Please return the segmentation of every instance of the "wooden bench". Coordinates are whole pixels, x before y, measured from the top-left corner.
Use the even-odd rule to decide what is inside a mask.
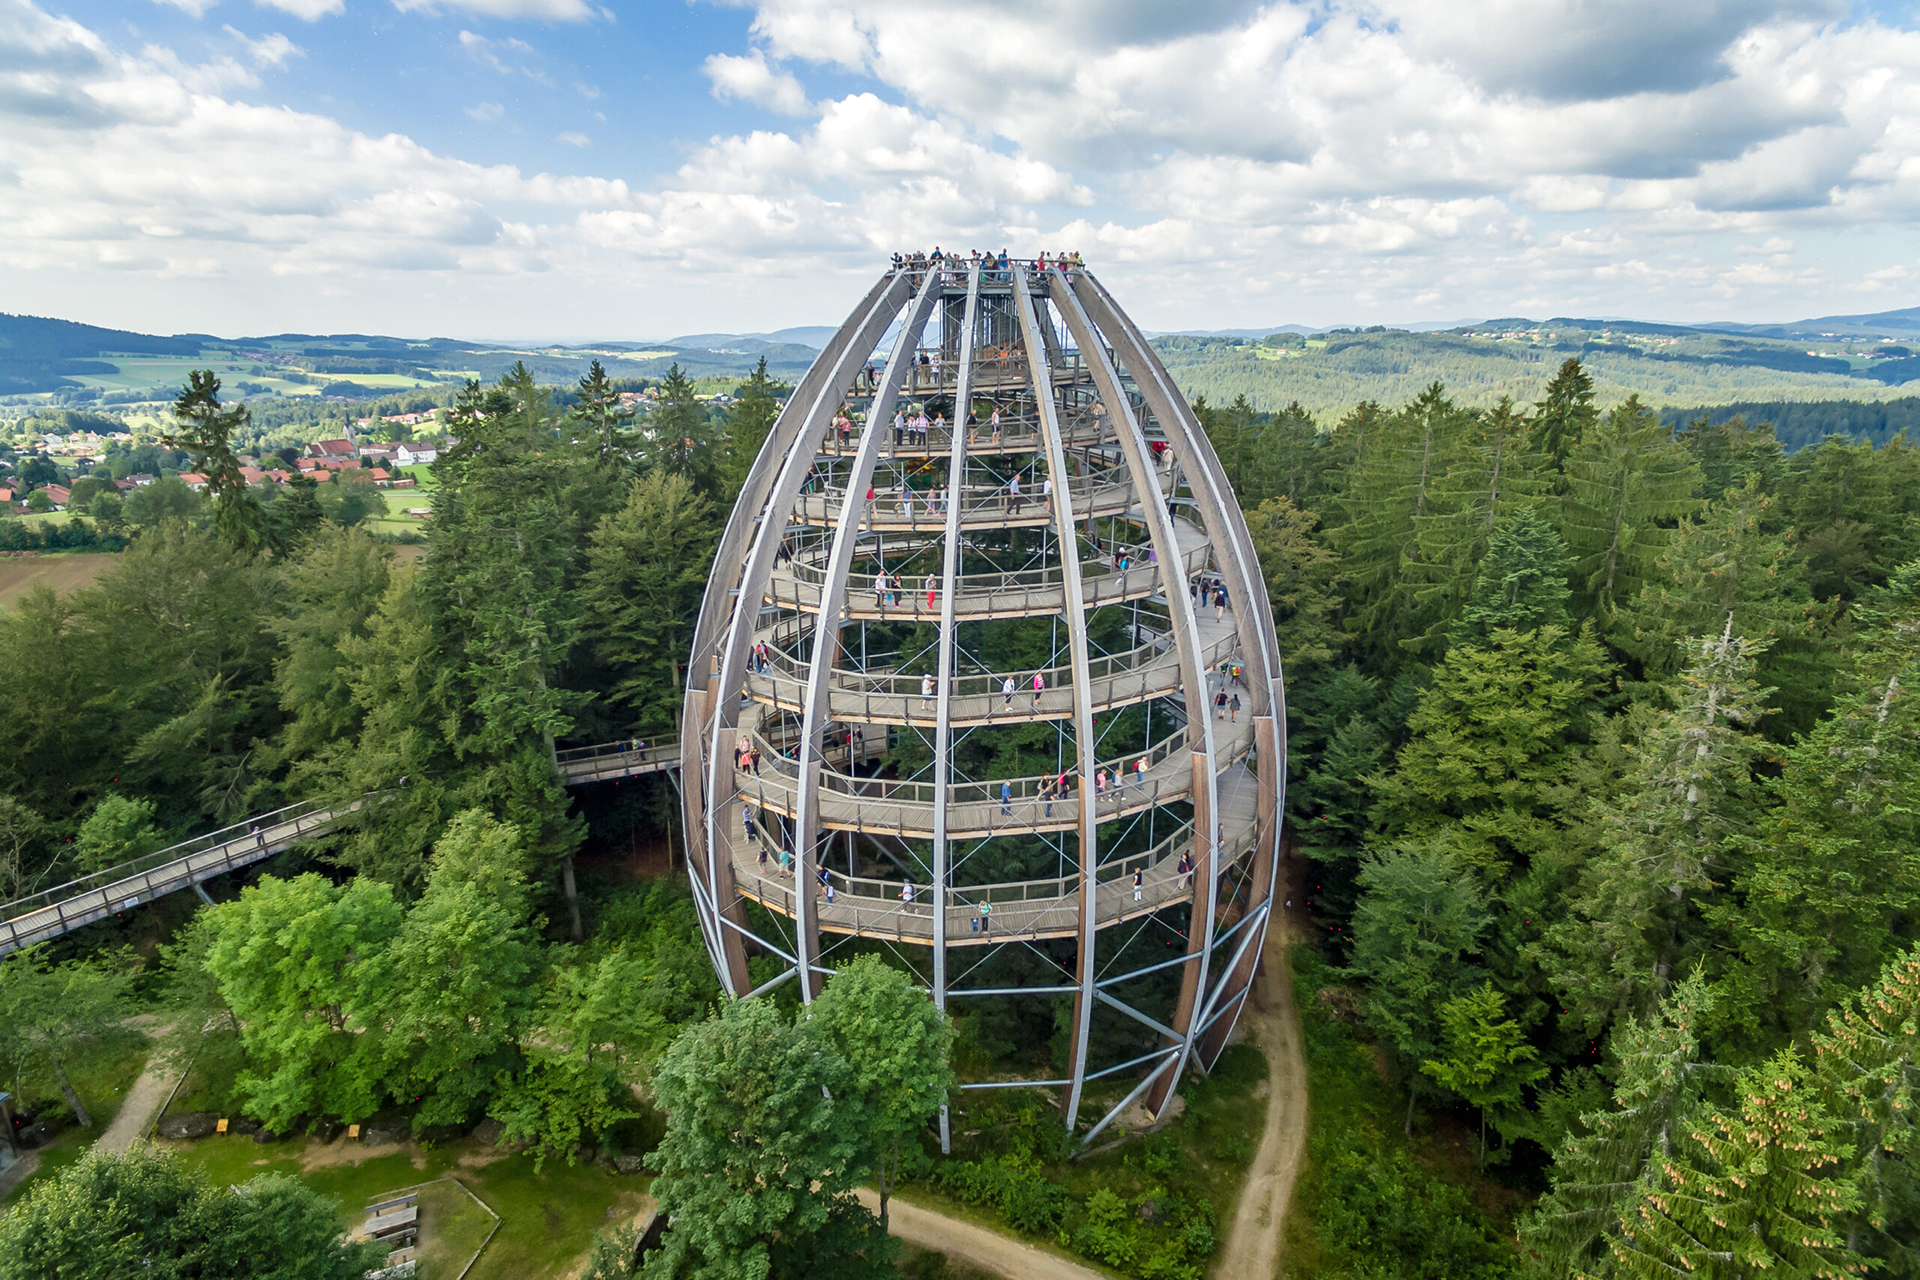
[[[376,1216],[395,1209],[417,1205],[418,1196],[416,1191],[410,1193],[369,1204],[365,1210],[370,1217]]]
[[[418,1208],[412,1204],[370,1217],[362,1230],[373,1239],[383,1240],[403,1230],[417,1230]]]

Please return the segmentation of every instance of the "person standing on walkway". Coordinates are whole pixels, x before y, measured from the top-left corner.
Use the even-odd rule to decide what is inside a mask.
[[[923,710],[932,704],[934,691],[934,678],[932,674],[923,674],[921,678],[921,698]]]
[[[904,411],[896,410],[893,421],[894,442],[897,448],[903,443],[906,421]]]
[[[1003,780],[1000,791],[1001,797],[1001,814],[1010,816],[1012,794],[1010,782]]]
[[[1149,766],[1147,758],[1144,754],[1136,761],[1134,769],[1137,785],[1144,790],[1147,778],[1146,777]]]
[[[979,929],[982,934],[990,932],[990,923],[991,903],[983,898],[978,905],[978,917]]]
[[[1040,704],[1045,684],[1043,673],[1037,671],[1032,678],[1032,706],[1037,709]]]
[[[888,584],[885,572],[881,571],[876,573],[873,583],[873,587],[875,598],[876,609],[884,612]]]
[[[1003,709],[1010,709],[1015,690],[1015,684],[1010,674],[1003,679],[1002,691],[1004,699]]]
[[[1021,488],[1020,473],[1016,471],[1012,476],[1009,483],[1009,495],[1010,513],[1017,516],[1021,507]]]
[[[1224,688],[1217,692],[1214,701],[1214,706],[1216,713],[1216,720],[1225,719],[1227,700],[1227,695]]]
[[[1137,903],[1143,900],[1143,872],[1137,869],[1132,878],[1133,901]]]
[[[1237,717],[1241,707],[1241,700],[1237,692],[1232,695],[1229,703],[1230,719],[1230,723],[1237,724]]]
[[[914,891],[911,882],[903,882],[898,899],[904,904],[911,904],[914,900]]]

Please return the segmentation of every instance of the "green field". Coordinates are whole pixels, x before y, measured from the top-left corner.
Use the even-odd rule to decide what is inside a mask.
[[[220,1135],[193,1142],[168,1143],[220,1185],[241,1183],[262,1173],[277,1172],[298,1177],[339,1204],[342,1228],[355,1229],[364,1219],[362,1208],[377,1196],[444,1177],[456,1177],[501,1217],[500,1229],[469,1276],[469,1280],[533,1280],[570,1275],[590,1247],[593,1234],[608,1223],[640,1212],[647,1204],[645,1176],[625,1177],[588,1165],[549,1159],[537,1173],[532,1155],[504,1155],[469,1138],[443,1144],[369,1148],[344,1136],[327,1145],[307,1138],[260,1145],[248,1136]],[[431,1200],[422,1198],[427,1257],[451,1256],[485,1235],[484,1215],[454,1195],[437,1192]],[[434,1242],[434,1207],[438,1206],[448,1230],[442,1246]],[[426,1271],[427,1280],[452,1280],[458,1265],[444,1272]]]

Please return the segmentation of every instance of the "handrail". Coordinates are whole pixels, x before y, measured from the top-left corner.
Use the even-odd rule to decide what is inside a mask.
[[[0,955],[43,941],[121,910],[191,886],[219,874],[260,861],[297,841],[327,832],[375,794],[336,810],[322,800],[309,800],[277,808],[0,906]],[[625,762],[627,773],[679,767],[677,740],[661,740],[636,751],[630,738],[616,742],[571,749],[556,753],[564,774],[580,773],[585,781],[601,771],[566,767],[606,760]]]

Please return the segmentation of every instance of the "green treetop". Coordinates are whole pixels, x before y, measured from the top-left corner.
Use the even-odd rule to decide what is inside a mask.
[[[1515,1020],[1505,1017],[1506,999],[1488,980],[1480,987],[1450,999],[1441,1009],[1442,1056],[1421,1062],[1421,1070],[1479,1110],[1481,1116],[1479,1162],[1485,1163],[1487,1111],[1492,1108],[1516,1108],[1522,1100],[1524,1090],[1548,1074],[1548,1068],[1534,1063],[1538,1053],[1525,1041],[1524,1031]]]
[[[1611,411],[1599,426],[1588,432],[1566,460],[1567,492],[1563,509],[1562,529],[1575,560],[1576,588],[1604,633],[1613,625],[1615,610],[1657,574],[1659,557],[1671,537],[1671,525],[1697,508],[1695,470],[1690,456],[1661,423],[1658,414],[1631,397]]]
[[[950,1059],[953,1029],[926,994],[905,974],[873,956],[863,956],[838,971],[812,1006],[810,1014],[852,1069],[852,1097],[848,1099],[864,1125],[876,1161],[881,1202],[880,1225],[886,1229],[890,1194],[910,1165],[921,1162],[918,1134],[939,1111],[954,1085]]]
[[[1765,713],[1767,691],[1754,681],[1754,667],[1762,646],[1734,634],[1730,622],[1719,637],[1700,637],[1677,689],[1678,706],[1664,714],[1635,753],[1637,765],[1618,795],[1596,799],[1593,810],[1602,823],[1602,846],[1570,914],[1549,931],[1566,960],[1558,974],[1560,986],[1588,1026],[1596,1029],[1617,1012],[1650,1010],[1673,979],[1705,949],[1701,913],[1724,882],[1727,839],[1750,829],[1755,816],[1752,768],[1763,744],[1751,730]]]
[[[1530,429],[1532,445],[1556,470],[1564,467],[1569,457],[1598,423],[1594,383],[1577,358],[1568,358],[1547,386],[1543,398],[1535,407]]]
[[[196,470],[206,476],[206,488],[215,503],[215,524],[222,537],[241,550],[253,552],[265,545],[266,531],[261,509],[249,492],[231,438],[250,424],[250,413],[244,404],[223,407],[218,398],[221,382],[210,370],[190,371],[187,385],[176,398],[172,410],[176,430],[163,438],[168,447],[187,451]]]

